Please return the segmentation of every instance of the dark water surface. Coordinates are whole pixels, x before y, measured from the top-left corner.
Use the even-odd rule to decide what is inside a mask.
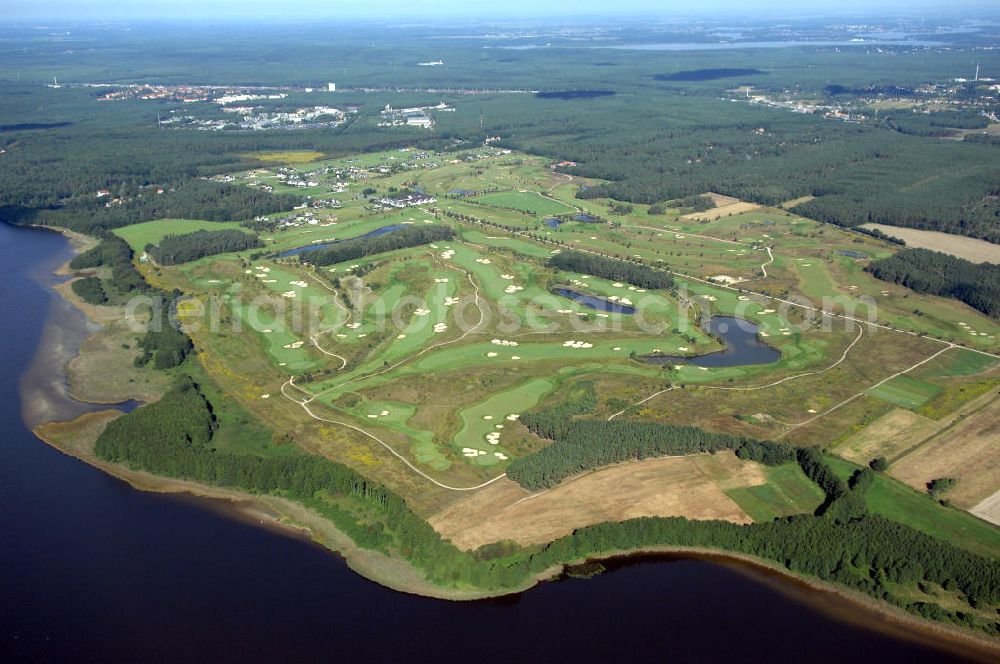
[[[275,254],[275,258],[284,258],[311,252],[326,248],[340,243],[350,239],[356,239],[378,237],[406,227],[408,225],[401,223],[399,224],[389,225],[378,228],[363,235],[320,243],[311,244],[294,248]]]
[[[631,315],[635,313],[635,308],[631,306],[622,304],[600,297],[581,293],[571,289],[561,288],[557,288],[553,291],[558,295],[570,299],[589,308],[604,312],[624,314]]]
[[[790,581],[695,559],[625,565],[593,579],[549,583],[514,598],[455,604],[392,592],[355,575],[342,561],[315,545],[224,516],[206,501],[142,493],[38,441],[23,424],[17,378],[29,368],[46,319],[73,328],[57,297],[36,281],[70,256],[67,241],[55,233],[0,225],[0,262],[6,273],[0,284],[0,337],[3,341],[0,417],[0,661],[211,662],[500,661],[812,661],[942,662],[942,652],[839,620],[814,606],[820,597],[828,610],[836,601],[799,590]],[[879,618],[851,605],[840,606],[866,624],[878,624]]]
[[[727,346],[724,350],[697,356],[649,355],[641,358],[651,364],[688,364],[704,367],[726,367],[768,364],[778,361],[781,357],[781,352],[758,339],[759,326],[742,318],[726,316],[713,316],[710,320],[708,330],[713,336],[724,342]]]

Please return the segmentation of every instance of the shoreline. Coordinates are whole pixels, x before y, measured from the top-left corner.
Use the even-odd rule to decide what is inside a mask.
[[[702,560],[738,569],[835,619],[898,638],[938,648],[942,646],[965,657],[992,662],[1000,655],[1000,639],[941,623],[930,622],[861,593],[791,572],[772,562],[733,552],[691,547],[657,547],[617,551],[570,561],[550,568],[532,578],[523,587],[494,591],[441,587],[427,580],[423,573],[407,561],[357,546],[353,541],[322,516],[300,504],[279,497],[249,494],[181,479],[167,478],[103,461],[93,453],[93,444],[106,422],[121,415],[121,411],[110,409],[85,412],[69,420],[28,423],[34,434],[46,444],[132,486],[136,490],[175,496],[239,521],[312,543],[341,558],[352,571],[371,581],[396,591],[449,601],[474,601],[521,594],[545,581],[562,578],[566,567],[588,561],[605,562],[610,564],[670,559]],[[97,240],[65,229],[34,226],[66,236],[76,255]],[[92,324],[100,324],[89,311],[52,284],[44,283]],[[880,618],[880,625],[874,626],[849,611],[852,606]],[[841,604],[835,609],[806,594],[821,594]],[[62,357],[59,379],[67,380],[66,367],[72,357]],[[80,405],[116,405],[92,401],[69,394]],[[53,273],[58,276],[73,275],[66,262]],[[44,333],[35,354],[36,358],[46,351]],[[60,441],[60,433],[73,436],[73,442]],[[72,348],[73,358],[80,352]]]
[[[941,648],[973,660],[993,663],[1000,654],[1000,640],[942,623],[931,622],[858,592],[790,571],[773,562],[734,552],[697,547],[668,546],[618,550],[565,562],[542,572],[523,587],[496,591],[468,590],[439,586],[427,580],[419,570],[404,560],[359,547],[331,523],[305,506],[282,498],[250,494],[182,479],[168,478],[106,462],[76,446],[66,446],[46,436],[46,427],[64,426],[70,423],[47,423],[34,428],[35,435],[54,448],[128,484],[136,490],[175,496],[229,518],[319,546],[328,554],[336,555],[353,571],[368,580],[395,591],[446,601],[477,601],[520,595],[545,582],[563,578],[566,568],[586,562],[599,562],[612,569],[627,565],[679,560],[698,560],[725,566],[747,575],[772,589],[835,619],[862,628],[930,647]],[[119,410],[84,414],[72,422],[86,418],[119,416]],[[877,617],[877,626],[865,618]],[[862,608],[862,616],[851,610]]]

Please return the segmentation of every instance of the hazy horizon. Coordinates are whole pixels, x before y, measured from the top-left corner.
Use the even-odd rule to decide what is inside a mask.
[[[510,0],[501,6],[471,7],[469,3],[456,0],[439,0],[418,6],[403,0],[380,0],[358,3],[301,0],[293,4],[276,3],[265,0],[216,0],[209,2],[194,0],[177,0],[168,4],[127,5],[109,0],[10,0],[0,22],[23,21],[86,21],[164,19],[256,20],[351,19],[427,21],[444,19],[477,21],[546,18],[612,18],[726,16],[739,21],[765,16],[779,18],[862,16],[870,20],[903,16],[954,17],[957,12],[1000,14],[996,3],[986,0],[961,0],[945,8],[930,0],[885,0],[877,4],[860,0],[845,0],[832,7],[826,3],[783,0],[755,3],[751,6],[734,0],[706,0],[695,7],[679,1],[623,0],[612,5],[594,0]]]

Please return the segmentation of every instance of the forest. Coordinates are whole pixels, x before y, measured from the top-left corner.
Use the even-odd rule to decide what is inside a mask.
[[[89,276],[73,281],[71,287],[74,293],[86,302],[90,304],[98,305],[105,304],[108,299],[103,287],[100,277]]]
[[[181,235],[169,235],[163,238],[159,245],[147,245],[146,250],[158,264],[169,266],[192,261],[206,256],[263,247],[263,243],[257,236],[234,229],[207,231],[203,230]]]
[[[101,233],[102,239],[95,247],[76,256],[69,263],[70,268],[76,270],[92,269],[103,266],[110,269],[110,277],[107,283],[114,292],[120,295],[147,290],[148,286],[141,274],[137,270],[133,262],[133,252],[127,243],[119,237],[109,233]],[[109,295],[109,289],[106,287],[102,289],[105,295]],[[92,290],[92,286],[82,287]]]
[[[355,238],[342,241],[327,248],[312,251],[307,254],[309,263],[319,266],[324,266],[404,248],[435,242],[448,241],[454,237],[454,232],[450,227],[436,225],[425,227],[411,226],[378,236]]]
[[[565,251],[549,258],[548,265],[554,269],[588,274],[613,281],[623,281],[641,288],[656,289],[671,289],[674,284],[669,274],[654,270],[650,267],[626,261],[573,251]]]
[[[903,250],[892,256],[870,263],[866,269],[877,278],[904,286],[918,292],[955,298],[994,318],[1000,317],[1000,265],[988,263],[978,264],[956,257],[926,249],[912,248]]]

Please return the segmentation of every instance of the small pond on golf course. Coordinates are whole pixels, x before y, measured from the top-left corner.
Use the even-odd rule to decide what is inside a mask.
[[[648,355],[640,359],[653,364],[689,364],[702,367],[727,367],[768,364],[778,361],[781,357],[781,352],[761,341],[758,336],[759,326],[745,319],[729,316],[713,316],[709,322],[708,333],[726,343],[726,348],[720,351],[698,356]]]
[[[571,299],[580,304],[592,309],[598,310],[603,312],[625,314],[631,315],[635,313],[634,307],[622,304],[600,297],[580,293],[574,290],[563,288],[557,288],[553,291],[558,295]]]

